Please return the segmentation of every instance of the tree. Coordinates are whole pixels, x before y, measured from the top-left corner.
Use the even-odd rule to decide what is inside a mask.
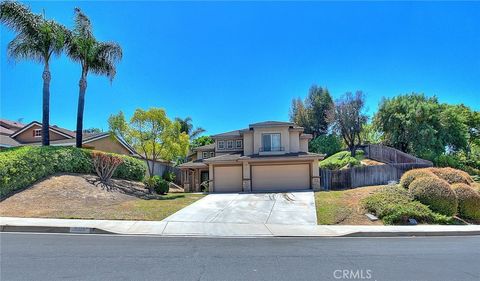
[[[361,132],[361,139],[363,143],[368,144],[377,144],[381,142],[381,134],[372,123],[367,123],[363,125]]]
[[[202,133],[206,131],[206,130],[200,127],[194,128],[191,117],[187,117],[184,119],[178,117],[174,119],[176,120],[179,124],[180,122],[181,130],[181,131],[189,135],[190,139],[194,139],[195,138]]]
[[[166,112],[162,109],[156,108],[151,108],[148,110],[137,109],[128,123],[126,121],[123,113],[121,111],[116,115],[111,115],[108,121],[110,130],[113,134],[117,134],[129,143],[139,152],[143,155],[147,163],[149,173],[150,177],[154,175],[155,162],[160,159],[171,161],[179,157],[185,157],[188,151],[189,145],[189,137],[186,133],[182,132],[180,123],[176,121],[172,121],[166,116]]]
[[[87,128],[89,129],[84,129],[83,132],[85,134],[89,134],[100,133],[103,131],[99,128]]]
[[[321,135],[309,142],[309,151],[315,153],[326,154],[327,157],[336,153],[342,150],[343,142],[342,143],[342,138],[340,137],[335,134],[332,134],[328,135]]]
[[[299,98],[293,99],[290,111],[290,120],[300,126],[305,127],[305,132],[313,134],[314,138],[318,136],[327,134],[333,119],[334,105],[332,98],[327,89],[325,89],[316,85],[312,85],[304,102]]]
[[[445,153],[454,153],[466,149],[470,138],[468,121],[469,117],[468,110],[459,106],[454,105],[440,104],[436,97],[427,97],[422,94],[413,93],[396,97],[389,99],[384,99],[380,104],[378,112],[374,115],[374,125],[378,131],[382,133],[382,141],[386,144],[416,156],[434,161],[441,155]]]
[[[364,113],[365,101],[365,95],[360,91],[358,91],[354,94],[348,92],[336,101],[334,119],[335,117],[334,129],[340,134],[351,153],[351,157],[355,157],[356,149],[361,143],[361,132],[362,128],[366,123],[368,119],[367,115]]]
[[[8,44],[7,50],[8,56],[17,61],[25,59],[33,60],[43,64],[43,72],[42,76],[43,80],[42,101],[42,145],[46,146],[50,144],[49,133],[49,123],[50,87],[51,75],[49,66],[52,56],[59,56],[62,52],[65,46],[68,35],[68,29],[52,20],[45,19],[44,15],[33,14],[27,7],[17,2],[11,1],[5,1],[0,4],[0,21],[17,33],[16,37]]]
[[[122,49],[116,42],[98,42],[93,35],[92,27],[89,19],[79,8],[75,8],[75,26],[71,34],[71,38],[68,45],[68,55],[72,60],[81,64],[81,74],[79,82],[79,91],[77,115],[76,136],[76,147],[82,147],[83,116],[84,112],[85,96],[87,85],[87,76],[89,72],[99,75],[107,76],[111,83],[114,78],[116,73],[116,64],[122,59]]]
[[[209,136],[202,136],[192,140],[190,146],[192,148],[194,148],[214,143],[214,140]]]

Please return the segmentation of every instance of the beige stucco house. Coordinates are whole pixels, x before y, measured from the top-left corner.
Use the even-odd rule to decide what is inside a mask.
[[[200,191],[202,185],[208,188],[209,192],[244,192],[267,191],[280,191],[312,189],[316,190],[320,189],[320,183],[318,161],[323,159],[323,155],[308,152],[308,141],[313,137],[309,134],[303,134],[304,129],[289,122],[266,121],[249,125],[249,128],[224,133],[212,136],[214,143],[194,149],[190,161],[179,166],[182,171],[182,183],[186,191]]]

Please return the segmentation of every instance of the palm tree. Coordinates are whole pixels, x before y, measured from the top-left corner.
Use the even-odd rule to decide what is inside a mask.
[[[15,38],[8,44],[7,51],[9,57],[15,60],[29,59],[43,64],[44,68],[42,76],[43,80],[42,117],[42,145],[49,145],[49,118],[50,86],[51,74],[49,69],[50,59],[61,54],[64,48],[68,35],[68,29],[52,20],[46,20],[44,16],[32,13],[29,8],[19,3],[12,1],[5,1],[0,4],[0,21],[17,33]]]
[[[99,42],[94,38],[90,21],[86,15],[78,8],[75,8],[75,26],[71,34],[71,39],[69,42],[67,53],[72,60],[80,63],[82,68],[81,75],[79,82],[79,91],[77,115],[76,138],[76,147],[82,147],[83,118],[84,110],[85,96],[87,85],[87,76],[89,72],[99,75],[107,76],[111,83],[116,73],[116,63],[122,59],[122,49],[116,42]]]
[[[189,135],[190,139],[194,139],[195,138],[202,133],[206,131],[206,130],[200,127],[198,127],[194,129],[194,127],[192,123],[192,119],[191,117],[187,117],[184,119],[178,117],[174,119],[176,120],[175,121],[179,122],[181,127],[181,132],[183,132]]]

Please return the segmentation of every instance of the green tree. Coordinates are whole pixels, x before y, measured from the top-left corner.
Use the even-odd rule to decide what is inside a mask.
[[[75,26],[71,34],[71,38],[68,45],[68,55],[73,61],[78,62],[81,66],[81,74],[79,82],[79,91],[77,115],[76,134],[76,147],[82,147],[83,116],[84,112],[85,96],[87,85],[87,79],[88,73],[107,76],[111,83],[114,78],[116,73],[116,64],[122,59],[122,49],[117,43],[111,42],[100,42],[96,40],[93,34],[91,23],[87,16],[78,8],[75,8]]]
[[[191,141],[191,145],[190,143],[191,148],[194,148],[214,143],[214,140],[209,136],[203,136],[196,138]]]
[[[304,102],[299,98],[292,100],[292,104],[290,110],[290,120],[300,126],[305,127],[305,132],[313,134],[315,139],[318,135],[323,135],[328,133],[329,128],[333,121],[334,109],[334,104],[331,96],[328,90],[316,85],[312,85]]]
[[[309,151],[312,152],[316,153],[325,154],[328,156],[332,155],[342,150],[343,145],[342,138],[334,134],[329,134],[331,135],[321,135],[309,142]]]
[[[185,157],[188,151],[189,145],[189,136],[185,133],[181,131],[181,126],[179,122],[170,120],[163,109],[155,108],[151,108],[148,110],[137,109],[128,123],[126,121],[122,111],[115,115],[110,116],[108,123],[111,132],[120,136],[134,147],[138,152],[142,154],[147,162],[150,177],[154,175],[154,170],[155,162],[159,159],[170,161],[177,159],[179,157]]]
[[[362,143],[361,136],[362,127],[367,123],[368,119],[367,115],[364,113],[365,105],[365,95],[360,91],[358,91],[354,94],[348,92],[336,101],[335,107],[334,126],[335,131],[340,135],[341,135],[350,152],[352,157],[355,157],[357,147]]]
[[[58,56],[62,53],[67,39],[68,31],[65,27],[52,20],[45,19],[44,15],[33,14],[25,5],[12,1],[5,1],[0,4],[0,21],[17,33],[15,38],[8,44],[7,51],[9,57],[17,61],[25,59],[32,60],[43,64],[43,72],[42,76],[43,80],[42,101],[42,145],[50,145],[49,133],[50,81],[51,81],[50,62],[52,56]]]
[[[187,134],[192,139],[196,138],[197,137],[201,134],[206,131],[206,130],[200,127],[194,128],[194,126],[192,122],[192,118],[191,117],[187,117],[183,119],[178,117],[174,119],[180,124],[181,128],[181,131]]]
[[[368,144],[377,144],[381,142],[381,134],[372,123],[368,123],[363,125],[361,132],[361,139],[363,143]]]

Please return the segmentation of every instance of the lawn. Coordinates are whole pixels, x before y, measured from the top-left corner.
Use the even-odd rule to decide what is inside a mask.
[[[203,194],[173,193],[163,196],[158,196],[154,199],[144,199],[143,184],[136,182],[114,180],[115,183],[122,186],[122,190],[114,189],[108,190],[91,182],[93,175],[69,175],[55,175],[35,184],[31,187],[7,198],[0,203],[0,216],[27,217],[54,218],[97,219],[130,220],[161,220],[181,209],[202,198]],[[128,187],[132,192],[125,192]]]
[[[317,220],[318,224],[329,225],[339,224],[360,225],[381,225],[382,223],[378,221],[374,223],[364,216],[365,212],[361,206],[360,201],[383,186],[369,186],[354,189],[337,191],[323,191],[315,192],[315,202],[317,210]]]

